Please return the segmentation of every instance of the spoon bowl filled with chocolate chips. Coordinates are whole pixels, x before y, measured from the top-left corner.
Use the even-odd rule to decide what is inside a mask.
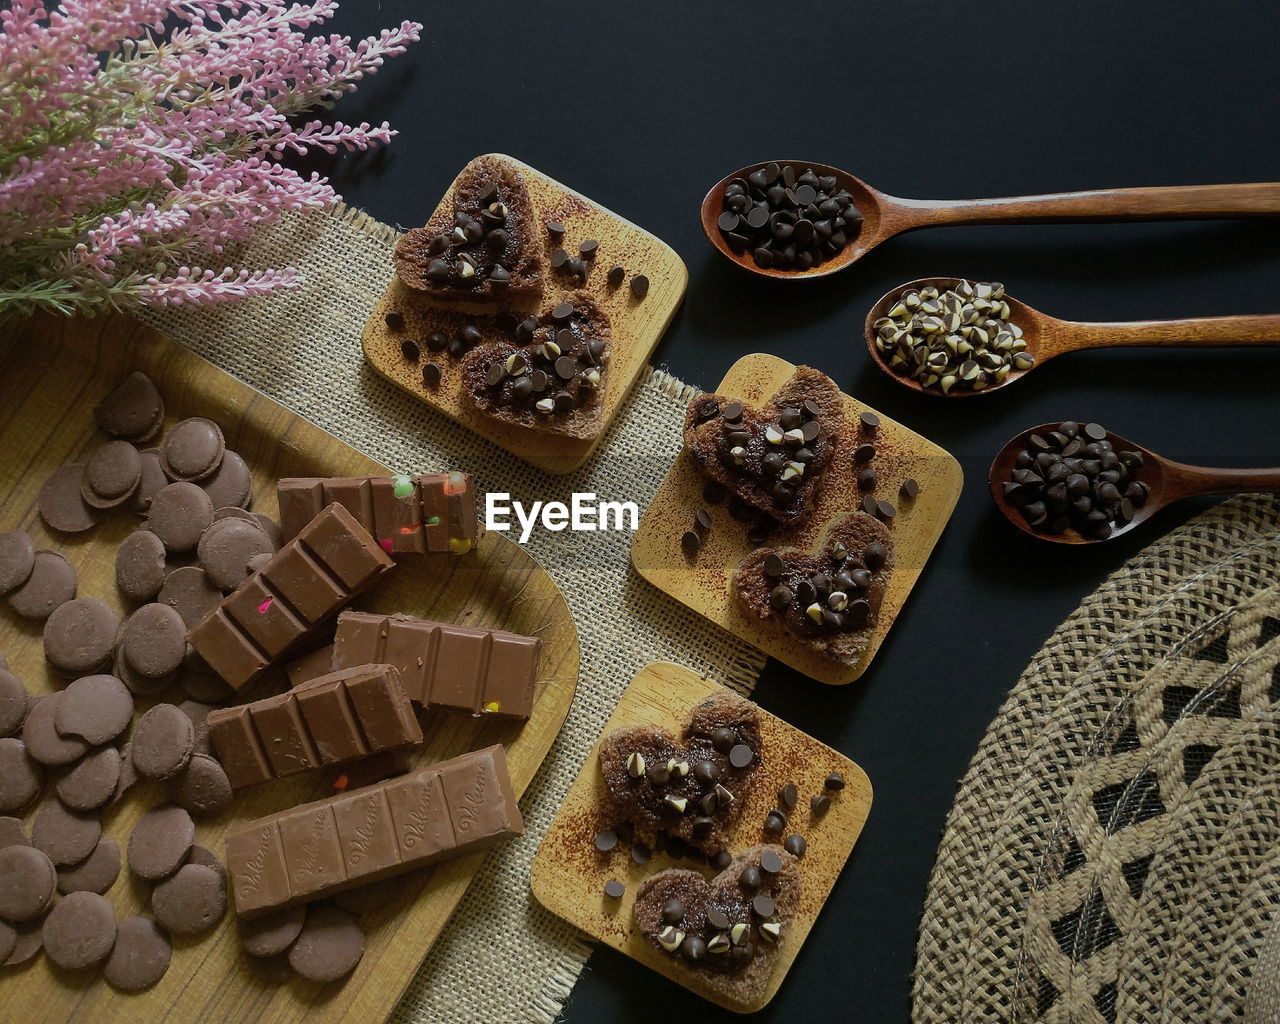
[[[1280,315],[1272,314],[1123,322],[1075,322],[1052,317],[1006,294],[1003,284],[946,277],[917,279],[888,292],[873,305],[866,318],[864,334],[868,350],[879,367],[905,387],[924,394],[953,397],[988,394],[1017,381],[1048,360],[1070,352],[1095,348],[1149,346],[1247,346],[1280,344]]]
[[[1280,468],[1246,469],[1191,466],[1170,460],[1097,424],[1065,421],[1032,427],[1013,438],[997,454],[989,473],[989,489],[998,510],[1020,530],[1047,541],[1073,545],[1101,542],[1127,533],[1171,503],[1191,496],[1256,492],[1280,494]]]
[[[973,224],[1023,224],[1065,222],[1243,218],[1280,216],[1280,183],[1262,183],[1114,189],[970,200],[916,200],[889,196],[839,168],[805,161],[771,161],[744,166],[715,185],[701,202],[701,225],[712,245],[730,260],[753,273],[773,278],[804,278],[825,276],[843,269],[894,235],[923,228]]]

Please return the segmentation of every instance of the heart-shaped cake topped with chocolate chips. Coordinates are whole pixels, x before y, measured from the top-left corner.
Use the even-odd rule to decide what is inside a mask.
[[[855,662],[865,649],[878,616],[894,561],[891,534],[886,526],[871,515],[857,511],[836,521],[828,530],[822,550],[816,554],[793,548],[759,548],[740,561],[732,581],[738,600],[748,614],[798,638],[830,658],[849,663]]]
[[[585,292],[576,292],[522,319],[510,317],[513,326],[510,342],[483,345],[467,353],[462,363],[462,392],[479,410],[501,420],[532,429],[582,439],[594,438],[602,427],[607,368],[611,352],[609,318]]]
[[[692,709],[679,740],[652,726],[632,726],[611,732],[600,743],[599,760],[606,788],[607,813],[614,824],[630,824],[637,839],[656,847],[659,833],[676,836],[702,852],[712,856],[727,846],[727,831],[740,814],[745,799],[757,777],[762,753],[758,713],[754,703],[726,692],[709,697]]]
[[[693,400],[686,413],[684,436],[686,447],[699,471],[729,489],[749,507],[784,524],[800,523],[813,507],[825,472],[832,459],[843,422],[843,399],[832,379],[809,367],[801,366],[774,394],[762,410],[751,409],[741,401],[717,395],[703,395]]]
[[[542,243],[527,188],[519,169],[493,156],[482,156],[470,162],[458,178],[451,203],[441,205],[424,227],[409,230],[397,243],[394,253],[397,275],[405,285],[444,301],[511,302],[540,297],[542,290]]]
[[[802,891],[801,873],[797,859],[776,845],[760,845],[740,852],[728,867],[709,881],[696,871],[669,868],[648,878],[639,890],[634,906],[635,921],[646,940],[688,969],[703,975],[704,984],[730,1001],[749,1005],[763,990],[797,911]]]

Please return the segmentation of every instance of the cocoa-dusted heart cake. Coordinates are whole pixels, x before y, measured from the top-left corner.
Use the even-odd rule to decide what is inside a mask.
[[[511,342],[483,345],[468,353],[462,361],[462,391],[478,409],[498,419],[528,428],[583,439],[596,437],[603,424],[603,397],[610,351],[610,321],[596,303],[584,292],[576,292],[516,322]]]
[[[736,399],[708,394],[693,399],[686,413],[684,433],[685,446],[700,472],[732,491],[747,506],[783,524],[800,523],[811,510],[822,484],[823,475],[831,461],[844,420],[842,396],[831,378],[809,367],[799,366],[762,409],[753,409]]]
[[[645,940],[689,969],[703,975],[703,984],[725,998],[748,1004],[758,997],[767,982],[797,910],[803,888],[798,860],[777,845],[762,845],[749,848],[735,856],[729,866],[709,881],[696,871],[674,868],[658,872],[643,883],[634,905],[634,917]]]
[[[750,616],[798,638],[829,658],[851,663],[863,654],[878,616],[894,561],[892,540],[888,528],[874,516],[856,511],[836,521],[827,533],[822,549],[816,554],[793,548],[758,548],[739,563],[732,581],[739,603]]]
[[[655,847],[660,833],[676,836],[704,854],[714,855],[727,847],[727,831],[738,818],[746,795],[755,781],[761,757],[761,741],[757,709],[753,703],[727,692],[707,698],[692,710],[679,739],[651,726],[633,726],[611,732],[600,743],[599,760],[606,788],[606,814],[614,824],[630,824],[637,839]]]
[[[439,208],[425,226],[408,231],[396,245],[394,253],[397,274],[404,284],[440,300],[497,301],[513,302],[540,297],[543,285],[542,242],[527,188],[520,170],[496,157],[484,156],[470,162],[458,179],[451,205]]]

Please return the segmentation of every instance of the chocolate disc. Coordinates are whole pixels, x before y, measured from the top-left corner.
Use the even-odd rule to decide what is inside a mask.
[[[42,939],[45,952],[59,966],[68,970],[82,970],[100,963],[108,957],[116,940],[117,924],[113,907],[102,895],[81,890],[65,896],[55,905],[44,922]]]
[[[161,703],[154,706],[143,715],[134,729],[131,740],[131,757],[135,770],[144,777],[159,780],[172,778],[184,769],[190,761],[194,747],[194,729],[191,720],[176,705]]]
[[[101,807],[114,797],[118,784],[120,773],[120,753],[114,747],[104,746],[88,754],[56,782],[55,789],[59,799],[66,807],[74,811],[87,812]]]
[[[126,598],[136,602],[151,601],[162,587],[167,573],[165,544],[154,534],[146,530],[137,530],[123,541],[117,551],[116,560],[116,586]]]
[[[13,845],[22,845],[27,846],[31,845],[21,819],[14,817],[0,816],[0,849]]]
[[[206,492],[194,483],[175,482],[160,489],[154,496],[145,517],[146,527],[160,538],[169,552],[181,553],[195,549],[201,534],[212,522],[213,506]]]
[[[183,864],[194,842],[194,825],[188,813],[180,807],[167,805],[147,811],[134,827],[128,842],[127,857],[130,868],[142,878],[157,879],[167,877]]]
[[[133,696],[153,696],[163,693],[173,682],[174,674],[156,678],[146,677],[134,670],[124,657],[122,649],[118,644],[111,673],[123,682]]]
[[[26,716],[29,702],[29,696],[23,683],[16,676],[4,669],[0,669],[0,736],[12,735],[20,729]]]
[[[236,506],[223,506],[215,509],[214,518],[215,522],[228,518],[236,518],[251,522],[257,522],[257,515],[244,508]]]
[[[0,964],[4,964],[15,949],[17,944],[18,934],[16,927],[4,921],[0,921]]]
[[[203,846],[193,845],[185,863],[196,864],[211,868],[217,872],[222,880],[224,887],[227,883],[228,877],[226,869],[220,860],[213,853]]]
[[[274,550],[270,539],[257,523],[235,518],[228,518],[212,524],[200,538],[198,549],[199,562],[211,582],[224,591],[231,591],[243,581],[249,573],[247,566],[249,559],[260,554],[271,554]]]
[[[333,981],[350,973],[358,963],[364,953],[364,935],[355,917],[338,907],[323,903],[314,903],[308,908],[303,928],[289,950],[289,962],[297,973],[308,980],[322,983]]]
[[[129,507],[134,513],[142,515],[149,509],[156,493],[171,482],[165,473],[161,464],[158,449],[151,448],[140,451],[141,469],[140,482],[132,497]]]
[[[197,754],[211,755],[211,749],[207,719],[209,712],[214,709],[213,705],[188,699],[177,706],[191,720],[194,732],[193,756]]]
[[[13,951],[4,962],[2,966],[11,967],[27,963],[40,953],[42,946],[42,921],[37,919],[13,926],[17,933],[17,941]]]
[[[178,612],[188,629],[192,628],[221,603],[223,594],[211,581],[203,569],[197,566],[187,566],[173,570],[168,574],[156,598],[157,602],[173,608]]]
[[[150,917],[134,916],[119,923],[114,947],[103,968],[103,976],[111,987],[127,992],[141,991],[155,985],[167,971],[171,957],[171,944],[161,928]]]
[[[126,792],[139,781],[139,777],[133,765],[131,754],[131,742],[125,742],[120,751],[120,774],[114,797],[115,801],[121,799]]]
[[[96,526],[97,516],[94,510],[85,502],[81,493],[81,482],[84,468],[83,464],[76,463],[63,466],[53,472],[43,485],[38,500],[38,505],[42,518],[51,529],[66,533],[79,533]]]
[[[231,506],[242,507],[248,504],[252,489],[252,478],[249,468],[242,458],[235,452],[227,450],[217,470],[200,484],[209,496],[215,509]]]
[[[139,674],[150,679],[159,679],[176,672],[181,664],[186,648],[186,625],[176,609],[154,601],[137,609],[127,620],[121,637],[120,646],[125,662]]]
[[[72,682],[62,693],[55,710],[54,724],[57,732],[62,736],[79,737],[95,746],[110,742],[123,733],[131,721],[134,709],[133,698],[122,682],[112,675],[99,674],[82,677]]]
[[[174,935],[191,936],[200,934],[217,925],[226,912],[227,902],[226,889],[222,878],[214,869],[201,865],[188,863],[182,866],[175,874],[156,885],[151,896],[151,909],[158,923]]]
[[[40,766],[29,757],[26,747],[21,739],[11,737],[0,739],[0,812],[20,811],[32,802],[40,792],[43,777]]]
[[[219,704],[230,703],[236,699],[236,692],[220,677],[211,672],[188,671],[181,673],[180,684],[184,693],[194,701]]]
[[[283,952],[290,947],[298,936],[303,926],[307,911],[306,906],[298,906],[272,912],[264,916],[248,920],[237,918],[237,928],[242,946],[249,955],[257,957],[271,957]]]
[[[35,549],[31,537],[25,530],[13,529],[0,533],[0,594],[7,593],[24,583],[29,578],[35,562]]]
[[[0,850],[0,917],[11,922],[22,922],[32,920],[44,914],[53,898],[57,880],[55,868],[49,857],[35,847],[15,845]]]
[[[267,534],[272,543],[274,551],[278,551],[282,547],[284,540],[280,525],[274,520],[265,514],[257,513],[253,513],[260,526]]]
[[[30,705],[22,732],[22,739],[31,758],[43,765],[54,767],[68,764],[82,757],[88,751],[88,744],[76,736],[63,736],[56,728],[56,716],[66,691],[59,691],[41,697]]]
[[[46,660],[54,670],[69,676],[78,676],[95,672],[109,664],[113,653],[119,623],[113,611],[99,598],[81,597],[66,602],[55,609],[46,620],[43,631],[43,643]]]
[[[198,416],[178,422],[169,432],[161,449],[161,462],[167,474],[175,480],[186,481],[201,480],[213,473],[220,466],[225,449],[222,431],[213,421]]]
[[[8,599],[11,608],[22,617],[43,621],[59,606],[75,597],[77,585],[76,573],[70,562],[59,553],[47,550],[38,550],[35,554],[33,569],[27,581],[9,594]]]
[[[102,837],[90,855],[81,863],[71,867],[57,868],[57,888],[61,894],[83,891],[104,894],[111,888],[119,874],[121,862],[118,844],[110,837]]]
[[[85,464],[81,482],[82,497],[88,505],[101,510],[115,508],[129,500],[140,483],[141,475],[141,460],[138,450],[131,444],[125,441],[111,441],[97,449]]]
[[[82,813],[69,810],[57,799],[43,801],[32,820],[31,838],[33,846],[47,854],[54,865],[73,865],[81,862],[90,855],[101,837],[101,829],[99,819],[95,813]]]
[[[153,381],[144,372],[134,370],[94,408],[93,413],[98,426],[110,436],[135,441],[147,440],[158,431],[164,418],[164,403]]]
[[[172,780],[170,791],[172,801],[196,817],[206,818],[221,815],[232,805],[233,791],[225,771],[215,758],[201,753],[192,756],[186,767]]]

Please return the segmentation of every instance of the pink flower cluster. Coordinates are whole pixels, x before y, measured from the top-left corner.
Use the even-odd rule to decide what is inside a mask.
[[[328,20],[338,5],[332,0],[67,0],[53,8],[40,0],[14,0],[0,14],[0,313],[51,308],[66,312],[92,312],[96,307],[214,301],[264,293],[299,283],[293,269],[215,269],[223,252],[288,211],[327,207],[339,198],[323,177],[302,175],[279,162],[288,152],[364,150],[395,135],[389,126],[290,120],[305,111],[332,102],[418,38],[422,26],[410,21],[359,43],[339,35],[307,36],[307,30]]]

